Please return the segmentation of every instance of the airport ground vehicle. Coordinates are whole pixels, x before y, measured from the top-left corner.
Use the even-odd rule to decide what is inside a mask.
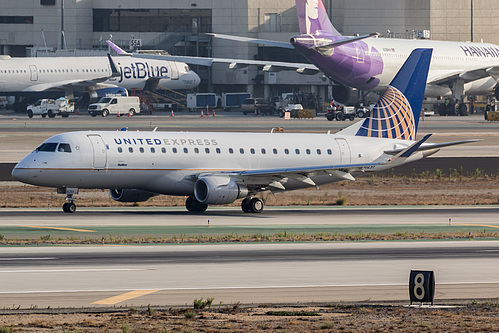
[[[99,102],[88,105],[88,111],[91,116],[94,117],[101,114],[103,118],[111,114],[128,114],[129,116],[133,116],[138,113],[140,113],[140,101],[139,97],[133,96],[118,96],[114,97],[104,97],[99,100]]]
[[[224,111],[229,111],[232,109],[240,109],[243,102],[245,100],[252,97],[250,92],[240,92],[238,93],[226,93],[222,94],[222,99],[221,104]]]
[[[328,120],[331,121],[335,119],[339,121],[345,120],[348,119],[352,121],[355,119],[356,112],[356,108],[352,106],[346,106],[339,104],[335,104],[327,107],[327,111],[325,115]]]
[[[213,109],[221,107],[221,101],[220,96],[214,93],[195,93],[191,94],[187,94],[187,107],[191,112],[197,109],[206,109],[206,107]]]
[[[244,115],[249,113],[253,113],[264,115],[271,115],[275,114],[277,110],[273,104],[269,104],[265,99],[261,98],[246,98],[241,105],[241,109]]]
[[[74,103],[69,101],[67,98],[63,97],[55,100],[53,99],[40,99],[33,104],[27,106],[27,114],[30,119],[35,115],[40,115],[44,118],[48,115],[49,118],[53,118],[57,115],[61,115],[63,117],[69,117],[69,114],[74,112]]]

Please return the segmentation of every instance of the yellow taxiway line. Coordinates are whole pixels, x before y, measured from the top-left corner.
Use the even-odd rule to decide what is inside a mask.
[[[92,304],[112,305],[135,298],[153,293],[154,293],[160,290],[137,290],[129,292],[123,294],[112,297],[98,301],[91,303]]]
[[[450,225],[458,225],[469,226],[486,227],[495,228],[499,228],[499,226],[497,225],[486,225],[478,224],[462,223],[453,223]]]
[[[21,226],[24,227],[30,228],[47,229],[57,230],[68,231],[87,232],[95,232],[97,231],[91,230],[81,229],[67,228],[55,227],[37,226]]]

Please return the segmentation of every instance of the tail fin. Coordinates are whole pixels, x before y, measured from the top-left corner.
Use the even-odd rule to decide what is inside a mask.
[[[415,140],[426,84],[432,53],[432,49],[415,49],[410,55],[375,106],[370,116],[365,120],[356,134],[357,136],[361,136],[410,140]]]
[[[296,5],[297,11],[300,30],[300,34],[313,34],[319,31],[324,31],[330,33],[334,35],[341,36],[341,35],[333,26],[327,15],[325,8],[321,0],[296,0]]]

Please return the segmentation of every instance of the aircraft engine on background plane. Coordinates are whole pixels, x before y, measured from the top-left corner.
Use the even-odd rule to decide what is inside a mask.
[[[229,177],[211,176],[205,176],[207,177],[202,177],[197,180],[194,186],[194,193],[196,200],[203,204],[229,204],[240,198],[246,197],[248,194],[248,189],[244,186],[237,184],[234,180]]]
[[[110,194],[112,198],[116,201],[123,202],[142,202],[146,201],[150,198],[156,194],[146,191],[134,189],[110,189]]]

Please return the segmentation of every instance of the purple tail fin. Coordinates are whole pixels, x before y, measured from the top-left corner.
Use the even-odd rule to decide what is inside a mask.
[[[297,11],[300,30],[300,34],[314,34],[318,31],[322,31],[327,32],[331,34],[340,36],[341,35],[333,26],[329,19],[324,6],[321,0],[296,0],[296,5]]]

